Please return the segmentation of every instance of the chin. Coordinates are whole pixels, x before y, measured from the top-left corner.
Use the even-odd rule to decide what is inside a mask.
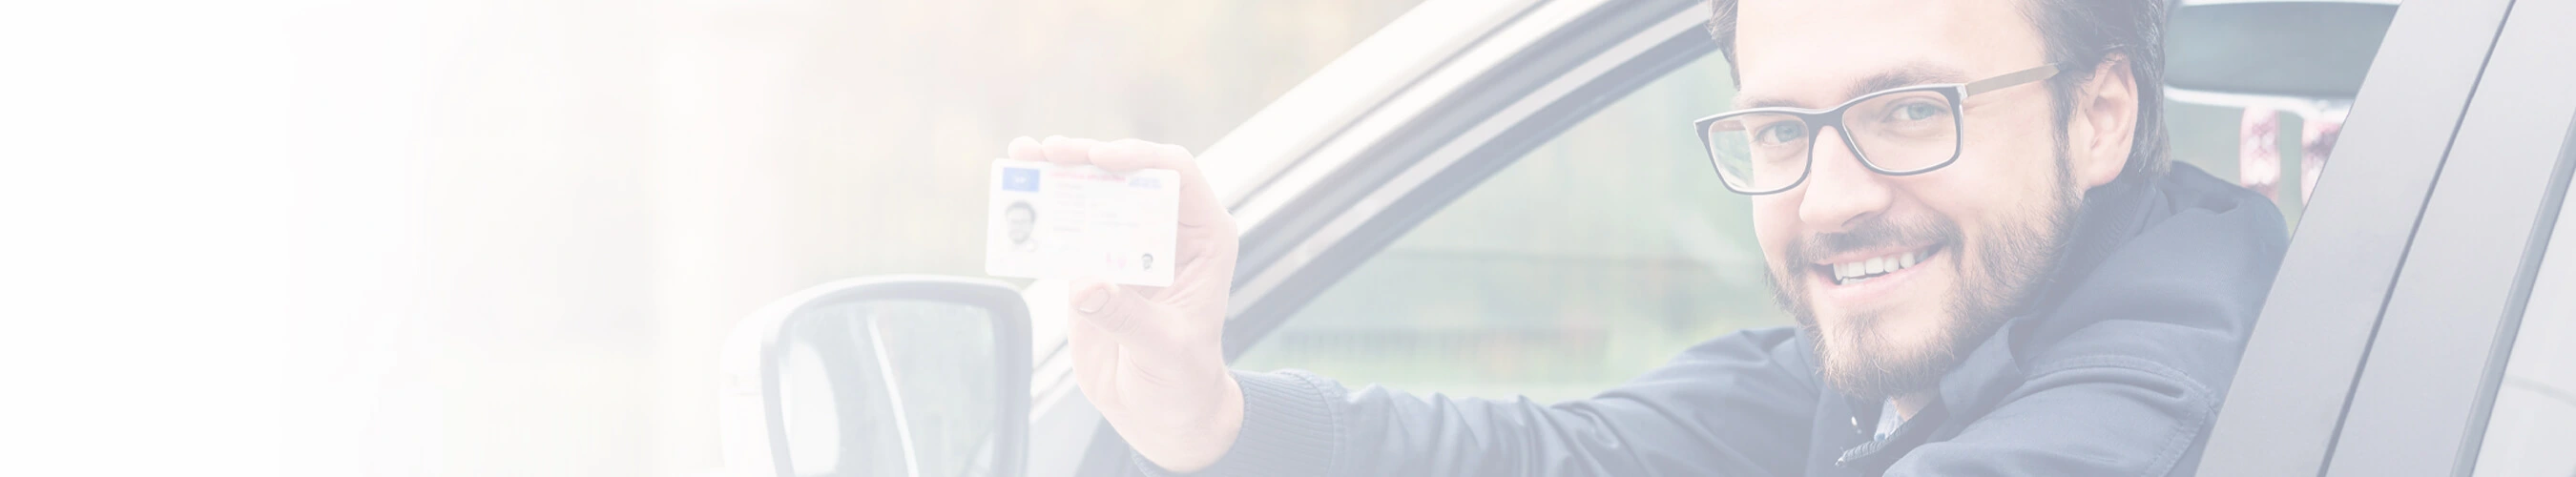
[[[1818,319],[1831,325],[1813,328],[1821,374],[1827,384],[1843,394],[1864,398],[1879,399],[1933,387],[1956,363],[1960,355],[1957,317],[1939,313],[1894,315],[1871,313],[1856,313]]]
[[[1836,294],[1849,295],[1849,290],[1827,290],[1822,279],[1810,274],[1786,274],[1794,279],[1775,288],[1776,296],[1813,340],[1819,375],[1827,386],[1844,395],[1865,399],[1881,399],[1937,386],[1939,379],[1952,369],[1967,351],[1992,329],[1990,320],[1978,319],[1960,287],[1961,277],[1946,272],[1957,269],[1944,262],[1944,267],[1921,270],[1929,273],[1879,285],[1899,285],[1853,300],[1835,300]]]

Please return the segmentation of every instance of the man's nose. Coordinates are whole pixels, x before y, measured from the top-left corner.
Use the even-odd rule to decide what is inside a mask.
[[[1882,212],[1888,206],[1892,195],[1884,176],[1869,169],[1843,138],[1839,126],[1818,130],[1811,164],[1799,210],[1801,220],[1818,231],[1839,231],[1860,219]]]

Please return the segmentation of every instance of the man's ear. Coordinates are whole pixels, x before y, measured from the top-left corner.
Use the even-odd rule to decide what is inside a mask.
[[[2067,126],[2070,142],[2069,173],[2087,189],[2112,182],[2125,169],[2133,150],[2138,114],[2140,109],[2138,88],[2127,57],[2114,53],[2100,62],[2088,81],[2077,89]]]

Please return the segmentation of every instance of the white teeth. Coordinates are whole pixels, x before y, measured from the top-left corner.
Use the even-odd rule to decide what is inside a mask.
[[[1838,283],[1849,284],[1866,279],[1862,277],[1897,271],[1917,265],[1919,258],[1917,252],[1907,252],[1899,254],[1881,257],[1876,257],[1860,261],[1830,265]]]

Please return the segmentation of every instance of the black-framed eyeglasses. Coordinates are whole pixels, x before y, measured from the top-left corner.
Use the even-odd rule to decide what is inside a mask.
[[[1926,173],[1954,163],[1960,155],[1965,99],[1982,93],[2047,79],[2060,73],[2056,65],[2046,65],[1966,83],[1917,85],[1880,91],[1859,96],[1833,108],[1820,110],[1782,107],[1744,109],[1702,118],[1694,122],[1713,164],[1728,189],[1741,194],[1758,195],[1781,192],[1800,185],[1811,169],[1817,132],[1831,126],[1843,142],[1867,168],[1882,175],[1903,176]]]

